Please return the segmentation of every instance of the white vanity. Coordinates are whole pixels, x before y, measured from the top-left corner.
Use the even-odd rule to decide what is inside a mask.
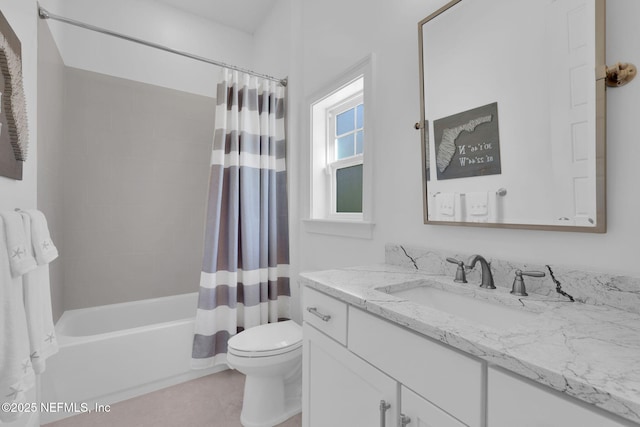
[[[303,425],[310,427],[343,426],[423,426],[522,427],[557,426],[604,427],[640,425],[640,314],[582,303],[567,303],[561,295],[515,297],[504,287],[493,290],[480,290],[472,278],[467,284],[454,284],[452,276],[389,264],[302,274],[304,321]],[[517,314],[502,328],[475,320],[472,313],[453,314],[432,308],[404,296],[403,290],[428,287],[453,293],[457,298],[480,299],[487,307],[503,305],[509,310],[527,312],[520,325]]]

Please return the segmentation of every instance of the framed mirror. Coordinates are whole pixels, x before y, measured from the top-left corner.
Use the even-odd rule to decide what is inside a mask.
[[[426,224],[438,224],[605,233],[606,229],[605,206],[605,115],[604,0],[453,0],[419,23],[421,118],[422,152],[424,219]]]

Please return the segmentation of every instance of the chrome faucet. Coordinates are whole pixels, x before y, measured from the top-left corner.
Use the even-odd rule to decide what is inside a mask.
[[[487,289],[496,289],[494,282],[492,273],[490,268],[490,264],[485,258],[480,255],[472,255],[468,261],[467,268],[472,269],[479,260],[482,269],[481,278],[481,282],[480,287]]]

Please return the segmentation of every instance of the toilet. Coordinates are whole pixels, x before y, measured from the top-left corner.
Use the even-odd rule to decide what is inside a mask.
[[[228,344],[227,362],[229,366],[246,375],[243,405],[241,415],[241,422],[244,427],[271,427],[282,422],[301,411],[302,347],[302,328],[292,320],[266,324],[245,330],[229,339]]]

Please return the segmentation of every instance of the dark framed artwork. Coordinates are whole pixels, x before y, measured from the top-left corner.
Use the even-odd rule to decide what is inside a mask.
[[[25,97],[23,87],[22,70],[21,43],[2,13],[0,11],[0,175],[17,180],[22,180],[23,164],[26,158],[28,143],[28,128]]]
[[[434,132],[436,159],[437,180],[501,174],[500,148],[497,103],[493,103],[443,118],[434,121]]]

